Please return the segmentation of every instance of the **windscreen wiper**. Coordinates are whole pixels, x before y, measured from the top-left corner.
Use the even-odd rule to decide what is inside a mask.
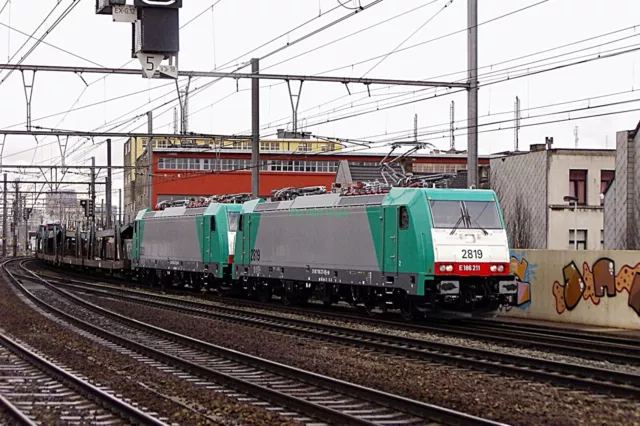
[[[464,216],[461,216],[458,220],[454,226],[454,227],[450,233],[450,235],[453,235],[463,220],[464,218]]]
[[[454,226],[454,227],[450,233],[450,235],[453,235],[460,225],[465,219],[466,218],[465,215],[464,209],[461,202],[460,208],[461,214],[461,216],[460,217]]]
[[[489,235],[489,233],[475,220],[471,219],[470,215],[469,217],[468,215],[468,220],[471,222],[475,223],[478,227],[484,234],[485,235]]]

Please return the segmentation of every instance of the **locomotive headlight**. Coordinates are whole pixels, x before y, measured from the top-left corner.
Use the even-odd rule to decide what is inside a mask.
[[[439,269],[441,273],[442,272],[445,272],[446,267],[444,266],[446,265],[440,265]]]
[[[503,265],[499,265],[497,269],[498,269],[498,272],[502,272],[504,271],[504,267]]]
[[[452,272],[453,270],[453,266],[451,265],[447,265],[446,267],[446,271],[448,272]]]
[[[498,269],[496,265],[491,265],[490,270],[492,272],[496,272],[497,268]]]

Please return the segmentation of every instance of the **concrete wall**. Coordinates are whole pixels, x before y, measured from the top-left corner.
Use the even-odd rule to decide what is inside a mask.
[[[522,248],[535,248],[542,249],[547,247],[547,190],[547,151],[537,151],[494,159],[490,160],[490,180],[492,189],[497,193],[504,215],[510,242],[512,246]],[[522,225],[522,218],[529,222],[526,225],[528,233],[528,244],[521,245],[513,233],[517,233],[517,227]]]
[[[571,207],[560,210],[552,210],[549,212],[548,245],[548,249],[553,250],[570,250],[574,247],[570,242],[570,231],[574,229],[576,225],[576,215]],[[603,213],[602,209],[586,208],[577,208],[577,227],[579,231],[586,230],[587,232],[586,250],[600,250],[604,249],[601,243],[601,235],[604,228],[603,221]]]
[[[606,250],[623,249],[617,246],[618,225],[616,221],[616,186],[617,182],[615,180],[605,195],[604,214],[604,249]]]
[[[602,150],[588,150],[583,151],[577,150],[559,150],[557,154],[552,151],[549,161],[549,189],[548,204],[566,204],[562,199],[569,194],[570,188],[569,173],[570,169],[587,170],[587,206],[600,206],[601,174],[601,170],[615,170],[616,166],[616,153],[613,149],[608,151]]]
[[[505,316],[619,328],[640,329],[640,251],[588,251],[558,250],[512,250],[511,255],[511,267],[518,279],[518,302],[519,306],[501,310],[500,315]]]
[[[587,250],[603,250],[601,234],[604,229],[604,217],[603,208],[600,204],[601,170],[615,170],[616,159],[614,150],[593,150],[558,150],[549,156],[549,185],[548,190],[549,216],[547,248],[553,250],[560,250],[571,249],[569,242],[570,232],[576,225],[576,215],[573,210],[563,199],[570,191],[569,173],[571,169],[587,170],[587,206],[577,208],[577,229],[587,231]]]

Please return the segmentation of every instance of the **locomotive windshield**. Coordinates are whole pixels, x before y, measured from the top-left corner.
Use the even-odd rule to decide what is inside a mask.
[[[492,201],[443,200],[431,200],[430,205],[435,228],[442,228],[449,229],[453,228],[462,229],[503,229],[496,203]]]
[[[229,232],[236,232],[240,213],[238,212],[228,212],[229,228]]]

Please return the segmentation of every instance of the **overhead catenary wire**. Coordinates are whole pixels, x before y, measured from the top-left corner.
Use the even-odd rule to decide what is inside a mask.
[[[337,6],[325,12],[324,12],[300,25],[299,25],[268,41],[246,53],[233,59],[222,66],[225,66],[242,57],[252,53],[257,50],[298,29],[307,24],[312,22],[320,17],[332,12],[340,7]],[[544,0],[528,6],[518,9],[481,23],[477,25],[483,25],[523,11],[543,3],[549,0]],[[107,102],[117,100],[147,91],[147,90],[136,92],[111,99],[107,100]],[[67,113],[65,112],[61,112],[38,118],[33,120],[34,122]],[[74,109],[70,111],[75,111],[99,105],[103,105],[101,101],[96,103]],[[466,28],[426,42],[429,42],[465,31],[469,28]],[[25,121],[8,127],[6,128],[12,128],[25,124]],[[168,84],[151,89],[153,90],[172,85],[174,83],[168,83]],[[173,92],[171,91],[160,96],[154,99],[154,101],[159,99]],[[105,76],[89,84],[90,85],[109,76]],[[180,28],[186,27],[192,20]],[[154,109],[157,109],[169,103],[166,103]],[[316,75],[327,73],[329,71],[325,71]],[[208,10],[212,6],[208,6],[204,11]],[[133,110],[139,109],[141,107],[138,107]],[[370,60],[375,60],[375,57]]]
[[[511,81],[522,78],[562,69],[604,59],[608,59],[622,55],[640,51],[640,47],[636,47],[620,52],[616,52],[605,55],[599,55],[595,58],[585,59],[568,64],[560,65],[554,67],[508,77],[479,85],[479,87],[484,87],[490,85]],[[329,124],[334,122],[357,117],[402,106],[409,105],[438,97],[438,95],[434,95],[389,105],[380,107],[370,110],[354,113],[308,124],[309,127]],[[465,91],[463,90],[453,90],[439,96],[449,95]]]
[[[293,56],[262,68],[263,71],[267,70],[295,59],[297,59],[308,54],[345,40],[379,26],[393,21],[398,18],[405,16],[418,10],[438,2],[439,0],[432,0],[411,9],[378,22],[364,28],[335,39],[331,41],[311,49],[304,51],[299,54]]]
[[[209,175],[223,173],[229,173],[243,171],[249,171],[257,166],[251,165],[248,166],[236,168],[232,170],[210,171],[173,170],[172,174],[178,173],[183,176],[168,178],[163,174],[154,173],[154,177],[166,178],[156,183],[157,185],[205,177]],[[595,118],[636,112],[640,112],[640,107],[621,111],[607,112],[584,116],[559,119],[535,123],[530,123],[520,124],[520,127],[533,127],[543,125]],[[340,151],[334,150],[309,153],[294,151],[286,155],[293,157],[300,157],[307,158],[317,156],[326,156],[328,157],[364,151],[372,149],[368,147],[359,147],[346,151],[342,150]],[[512,127],[502,127],[498,129],[486,129],[478,132],[485,133],[500,131],[512,130]],[[419,139],[418,143],[425,143],[433,140],[437,140],[441,138],[428,138],[426,139]],[[391,146],[388,142],[379,147]],[[257,167],[263,167],[262,164]],[[640,99],[635,100],[640,102]],[[522,118],[525,120],[529,118]]]
[[[551,57],[542,59],[524,64],[517,65],[504,69],[492,71],[489,73],[483,73],[478,77],[484,77],[501,74],[508,74],[513,72],[518,68],[524,67],[530,69],[533,64],[540,62],[545,62],[551,59],[601,47],[605,45],[635,37],[640,36],[640,34],[633,34],[633,35],[612,41],[570,52],[565,53]],[[493,68],[500,64],[506,63],[532,56],[560,48],[559,46],[558,48],[548,49],[544,51],[501,62],[481,67],[479,69]],[[412,95],[422,92],[433,91],[433,89],[424,89],[420,90],[413,90],[398,94],[395,93],[389,96],[389,99]],[[331,110],[331,114],[344,109],[351,109],[354,103],[360,101],[356,100],[342,105]],[[466,70],[442,76],[431,77],[431,79],[435,79],[468,72]],[[324,111],[313,116],[306,116],[307,119],[327,115]],[[329,103],[348,97],[350,95],[345,95],[328,102]],[[275,125],[279,125],[282,120],[285,120],[289,117],[284,117],[275,122]],[[302,112],[301,113],[311,110],[317,109],[317,105]],[[380,101],[373,101],[362,105],[377,103]],[[366,93],[366,91],[352,93],[354,95],[362,93]],[[348,108],[344,108],[345,105],[352,105]],[[372,92],[375,90],[380,90],[385,88],[373,89]],[[580,58],[588,57],[592,55],[586,55]],[[368,96],[361,99],[362,100],[369,98]],[[566,47],[568,45],[564,45],[560,47]],[[564,62],[563,60],[556,63]],[[571,59],[578,59],[576,58],[568,58]],[[574,42],[569,45],[575,44]],[[264,125],[262,128],[266,128]]]
[[[316,17],[307,21],[301,25],[299,25],[292,30],[290,30],[284,33],[284,35],[285,35],[309,23],[314,21],[315,19],[319,19]],[[166,102],[162,105],[153,109],[154,110],[160,108],[165,105],[171,104],[177,100],[177,98],[167,102]],[[197,88],[192,92],[191,96],[193,96],[198,93]],[[327,14],[338,8],[334,8],[324,13]],[[158,98],[156,98],[156,100],[164,96],[174,91],[172,91]],[[263,44],[262,46],[268,45],[271,41],[268,42]],[[244,67],[245,66],[243,66],[234,70],[234,72]],[[72,152],[76,145],[78,144],[77,143],[72,146]],[[316,34],[320,31],[317,30],[313,32]],[[343,21],[343,18],[340,18],[339,21]],[[282,36],[280,36],[274,39],[275,40],[276,40]],[[283,48],[279,48],[278,51],[281,51]],[[305,38],[308,38],[309,35],[306,35]],[[289,47],[290,46],[284,46],[284,48]],[[165,86],[171,85],[171,83],[170,83]],[[269,53],[273,55],[274,52]],[[224,65],[223,66],[223,67],[227,65],[228,63]],[[352,14],[348,15],[352,17]],[[252,54],[252,51],[248,52]],[[381,1],[383,0],[377,0],[379,1],[377,2]],[[204,10],[208,10],[208,8]],[[331,25],[333,24],[328,24]],[[255,48],[254,51],[256,50]],[[100,80],[95,80],[98,81]],[[215,80],[218,81],[220,80]]]
[[[273,55],[304,40],[325,30],[355,15],[357,13],[350,13],[352,14],[345,15],[327,24],[322,27],[302,36],[291,42],[270,52],[265,55],[261,56],[260,60]],[[198,88],[193,89],[190,93],[191,98],[221,80],[221,77]],[[154,111],[167,105],[171,105],[179,99],[177,97],[166,102],[159,106],[152,109]],[[383,1],[384,0],[375,0],[362,8],[365,10]],[[243,64],[227,74],[227,75],[231,75],[236,72],[245,67],[248,64]],[[160,113],[157,117],[165,114],[173,108],[172,105],[170,108]],[[197,80],[199,78],[195,78],[191,80],[193,81]]]
[[[477,70],[492,68],[511,62],[535,56],[578,44],[609,36],[622,32],[632,30],[635,32],[636,27],[635,25],[583,39],[539,51],[488,65],[478,67]],[[314,106],[300,112],[301,113],[307,112],[340,100],[346,98],[362,93],[374,92],[389,89],[390,85],[377,88],[354,92]],[[459,71],[430,77],[423,80],[435,80],[453,76],[459,74],[465,74],[469,71],[466,69]],[[279,125],[282,121],[291,118],[288,114],[287,116],[270,122]],[[285,83],[276,83],[265,87],[271,88]],[[314,74],[317,75],[322,75],[330,72],[332,70]],[[417,91],[411,90],[406,94],[415,94]],[[511,13],[506,15],[502,15],[502,17],[513,14]],[[431,89],[424,89],[422,91],[433,90]],[[369,59],[374,60],[380,56]],[[593,46],[589,48],[595,48],[599,46]],[[340,67],[347,68],[351,66]],[[261,128],[265,128],[263,125]]]
[[[434,19],[443,12],[446,8],[452,4],[453,0],[448,0],[442,8],[435,13],[413,32],[399,44],[391,51],[386,54],[375,64],[367,71],[362,75],[362,79],[376,68],[391,55],[404,45],[408,41],[412,38],[427,25]]]
[[[18,65],[23,63],[28,57],[42,42],[47,36],[51,34],[54,29],[67,17],[80,2],[80,0],[72,0],[72,2],[57,20],[50,26],[42,37],[25,53],[17,63]],[[13,70],[10,70],[4,78],[0,80],[0,85],[12,74]],[[13,59],[12,57],[9,62]]]
[[[216,171],[207,171],[195,172],[187,170],[182,172],[178,170],[173,170],[172,173],[178,172],[186,175],[167,179],[165,174],[154,174],[154,177],[161,177],[165,179],[156,183],[161,184],[204,177],[208,175],[224,172],[225,173],[243,171],[249,171],[257,166],[251,165],[245,167],[237,168],[232,170]],[[640,107],[621,111],[614,111],[576,117],[571,117],[541,122],[520,124],[520,127],[531,127],[549,124],[554,124],[571,121],[582,120],[635,112],[640,111]],[[332,156],[364,151],[372,148],[368,147],[358,147],[347,151],[343,150],[337,151],[338,150],[323,151],[311,153],[292,151],[287,155],[297,157]],[[533,118],[539,118],[543,116],[562,114],[597,108],[596,106],[589,108],[579,108],[571,110],[545,114],[534,117],[527,117],[522,119],[527,120]],[[479,133],[486,133],[499,131],[512,130],[513,126],[509,127],[501,127],[497,129],[490,129],[480,130]],[[481,127],[499,124],[499,122],[482,123],[477,126]],[[421,139],[418,142],[423,143],[433,140],[437,140],[441,138],[433,138]],[[618,103],[612,103],[600,107],[608,107],[630,102],[625,101]],[[386,146],[390,146],[390,142],[385,142],[380,148]],[[512,122],[512,120],[505,120],[504,123]],[[632,102],[640,102],[640,99],[636,99]],[[117,173],[125,173],[123,171]],[[444,135],[441,137],[448,137]]]

